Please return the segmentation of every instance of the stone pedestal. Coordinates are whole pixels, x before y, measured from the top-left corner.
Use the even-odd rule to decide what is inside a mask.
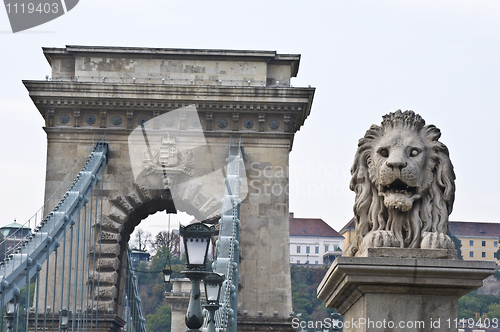
[[[187,278],[176,278],[171,280],[173,286],[171,292],[166,292],[165,297],[170,305],[172,314],[171,319],[171,331],[183,331],[186,329],[185,318],[189,302],[190,293],[191,289],[191,281]],[[204,291],[201,296],[205,298]]]
[[[407,253],[415,258],[404,258],[406,249],[383,248],[386,257],[369,257],[381,252],[374,251],[366,253],[366,257],[339,257],[330,268],[318,288],[318,298],[324,301],[329,308],[336,308],[344,317],[344,332],[385,331],[457,331],[458,299],[469,292],[482,286],[483,280],[494,272],[495,263],[484,261],[468,261],[452,259],[418,258],[433,256],[446,257],[446,253],[421,252],[420,256],[417,251]]]

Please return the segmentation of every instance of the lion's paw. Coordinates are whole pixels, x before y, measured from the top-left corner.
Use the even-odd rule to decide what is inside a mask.
[[[401,247],[399,242],[391,231],[380,230],[374,231],[369,233],[364,237],[361,245],[361,250],[358,252],[364,252],[367,248],[382,247]]]
[[[442,233],[434,232],[423,232],[422,234],[421,249],[455,249],[455,246],[453,242],[450,237]]]

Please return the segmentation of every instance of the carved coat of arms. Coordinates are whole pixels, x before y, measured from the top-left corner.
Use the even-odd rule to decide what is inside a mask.
[[[145,153],[143,162],[145,175],[148,175],[152,173],[160,173],[166,175],[173,175],[182,173],[193,177],[193,167],[194,163],[193,156],[193,152],[189,150],[180,150],[175,141],[175,137],[167,133],[167,135],[162,138],[162,142],[158,150],[150,148]]]
[[[179,158],[178,156],[179,150],[175,142],[175,138],[169,135],[162,138],[162,144],[159,149],[160,153],[159,160],[160,164],[164,167],[176,167],[179,163]]]

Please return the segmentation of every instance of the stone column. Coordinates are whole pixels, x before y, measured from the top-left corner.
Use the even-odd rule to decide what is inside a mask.
[[[171,307],[171,331],[186,331],[185,317],[188,307],[191,288],[191,281],[187,278],[178,278],[176,279],[172,279],[172,283],[173,287],[171,292],[166,292],[165,295],[167,302]],[[204,288],[205,287],[201,286],[202,293],[201,297],[204,298]]]
[[[385,331],[458,331],[458,298],[482,286],[483,279],[494,273],[495,263],[486,261],[467,261],[447,258],[450,250],[427,250],[419,249],[413,250],[394,248],[370,248],[363,257],[339,257],[330,268],[318,288],[318,298],[326,302],[327,308],[336,308],[344,317],[344,332]]]

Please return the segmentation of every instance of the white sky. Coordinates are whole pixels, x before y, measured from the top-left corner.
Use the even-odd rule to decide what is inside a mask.
[[[316,1],[176,1],[84,0],[64,16],[28,31],[12,34],[6,12],[0,9],[1,72],[0,87],[0,167],[3,185],[0,191],[0,226],[10,223],[15,219],[23,223],[42,205],[46,157],[46,138],[41,117],[29,98],[21,79],[43,80],[50,70],[40,47],[63,47],[67,45],[88,45],[275,50],[281,53],[298,53],[302,55],[298,76],[291,83],[295,86],[312,86],[317,88],[311,115],[296,135],[290,159],[290,209],[296,216],[322,218],[338,231],[352,216],[353,193],[348,190],[349,171],[359,139],[372,123],[380,124],[382,115],[400,109],[411,109],[422,115],[428,124],[435,124],[443,133],[441,140],[448,146],[457,177],[456,201],[451,221],[498,221],[500,180],[498,176],[500,107],[500,1],[472,0]],[[166,228],[166,216],[161,212],[156,220],[138,226],[154,234]]]

